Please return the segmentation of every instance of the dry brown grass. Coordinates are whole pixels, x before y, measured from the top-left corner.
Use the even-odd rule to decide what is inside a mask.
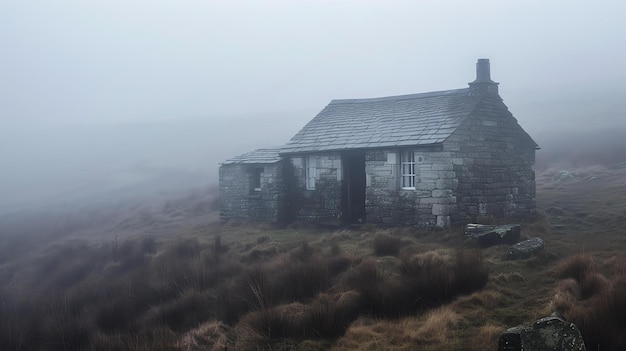
[[[571,256],[560,262],[555,268],[555,272],[559,278],[571,278],[575,279],[579,283],[583,281],[587,274],[594,268],[595,264],[592,257],[589,255],[584,253],[581,253]]]
[[[451,305],[455,310],[460,311],[471,309],[482,309],[486,310],[493,309],[501,305],[502,301],[502,294],[496,291],[484,289],[480,291],[473,293],[469,295],[461,296],[451,303]]]
[[[469,338],[463,349],[470,351],[494,351],[498,350],[498,344],[499,338],[502,333],[505,329],[504,327],[488,324],[487,325],[481,326],[473,336]]]
[[[577,255],[563,261],[557,265],[557,273],[561,272],[560,277],[572,277],[559,281],[554,290],[554,296],[550,302],[550,307],[564,314],[566,318],[578,326],[584,339],[587,349],[612,350],[626,350],[626,336],[622,333],[626,328],[626,320],[623,315],[626,310],[626,276],[621,267],[622,261],[611,258],[600,265],[593,265],[588,258]],[[601,266],[605,266],[613,264],[613,273],[610,280],[596,270]]]
[[[107,335],[98,333],[93,336],[90,347],[86,349],[108,351],[172,351],[176,342],[176,336],[174,332],[166,328],[157,327],[149,330],[142,330],[131,335],[123,334],[119,334]],[[71,350],[69,348],[65,350]]]
[[[342,335],[353,320],[357,318],[360,310],[359,294],[354,291],[334,294],[324,293],[318,295],[314,300],[307,304],[295,303],[285,304],[271,308],[266,308],[253,311],[242,317],[235,329],[237,337],[235,343],[236,349],[253,349],[260,346],[270,349],[277,347],[286,340],[290,340],[294,342],[302,342],[308,340],[319,340],[334,339]]]
[[[502,272],[504,273],[499,273],[492,276],[492,279],[497,282],[502,284],[513,283],[518,283],[523,282],[527,280],[521,273],[517,272]]]
[[[533,222],[523,224],[524,235],[540,234],[546,241],[546,252],[529,260],[511,261],[503,259],[506,247],[492,247],[475,253],[471,242],[464,242],[460,227],[443,231],[424,231],[408,228],[381,229],[371,225],[361,230],[353,228],[326,232],[301,223],[283,229],[274,226],[232,222],[221,226],[188,227],[170,232],[168,237],[155,234],[120,236],[115,244],[111,237],[97,241],[70,240],[39,249],[36,255],[13,255],[11,244],[22,254],[33,242],[18,242],[15,235],[0,243],[0,301],[0,349],[13,349],[22,342],[22,349],[52,349],[59,337],[67,339],[65,346],[109,350],[221,349],[228,342],[229,349],[368,350],[493,350],[498,334],[507,327],[529,323],[556,310],[579,325],[591,348],[624,349],[619,328],[626,329],[621,311],[626,310],[626,260],[622,257],[626,244],[623,234],[624,213],[623,178],[600,172],[603,181],[592,184],[582,180],[543,187],[539,184],[538,205],[546,211]],[[384,235],[402,240],[396,256],[373,257],[375,235]],[[155,216],[149,213],[129,224],[133,225]],[[53,309],[45,302],[54,301],[57,305]],[[58,307],[63,300],[68,302],[65,308]]]
[[[403,245],[402,241],[399,237],[381,233],[377,233],[374,237],[372,242],[373,246],[374,253],[378,256],[397,256],[401,249]]]
[[[359,351],[382,350],[395,350],[399,351],[410,350],[457,350],[459,346],[454,336],[455,329],[461,317],[449,307],[442,307],[433,310],[420,317],[410,317],[392,321],[388,320],[374,320],[366,318],[360,318],[352,324],[343,337],[339,339],[336,345],[330,349],[334,351],[355,350]]]
[[[421,319],[421,323],[417,329],[407,328],[409,337],[414,340],[419,344],[433,344],[444,345],[450,342],[455,327],[461,318],[462,317],[449,306],[444,306],[430,311]]]
[[[179,349],[187,351],[222,351],[226,349],[231,342],[228,335],[229,327],[220,321],[210,321],[202,324],[195,328],[188,331],[182,335],[176,345]]]

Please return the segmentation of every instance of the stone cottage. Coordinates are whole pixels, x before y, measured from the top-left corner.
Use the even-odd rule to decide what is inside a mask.
[[[533,213],[535,206],[535,180],[533,168],[537,144],[520,126],[498,94],[498,83],[491,80],[489,59],[479,59],[476,65],[476,78],[467,88],[407,95],[376,98],[333,100],[285,145],[274,148],[256,150],[221,163],[219,177],[222,219],[239,218],[277,222],[298,220],[325,223],[367,223],[427,227],[466,223],[480,216],[507,217],[524,217]]]

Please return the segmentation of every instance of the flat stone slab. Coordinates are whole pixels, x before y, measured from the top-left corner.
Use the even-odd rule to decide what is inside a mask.
[[[521,226],[518,224],[496,225],[467,224],[465,228],[465,236],[477,239],[480,246],[485,247],[504,244],[512,245],[519,241],[521,230]]]
[[[518,243],[513,245],[509,247],[508,254],[508,258],[514,260],[524,259],[528,258],[544,249],[544,239],[536,237]]]
[[[508,329],[502,333],[499,340],[498,351],[542,351],[546,350],[565,351],[586,351],[585,345],[583,339],[579,330],[575,324],[568,322],[559,316],[553,314],[553,316],[542,318],[536,321],[531,326],[520,326]]]

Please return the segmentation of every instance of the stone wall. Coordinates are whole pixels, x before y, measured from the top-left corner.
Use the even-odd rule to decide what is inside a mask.
[[[446,226],[450,224],[450,214],[456,210],[456,198],[454,191],[459,183],[453,168],[451,154],[447,152],[415,149],[406,149],[415,152],[415,159],[420,160],[416,165],[415,189],[402,189],[400,183],[400,150],[392,150],[371,151],[366,154],[366,209],[368,222],[390,225],[403,225],[423,227]]]
[[[283,161],[270,164],[226,164],[219,167],[220,218],[225,219],[246,219],[262,221],[275,222],[286,220],[286,201],[287,193],[285,175],[285,167]],[[260,177],[260,187],[256,189],[257,182],[256,177]]]
[[[457,198],[457,211],[451,214],[452,223],[465,223],[481,216],[490,217],[528,217],[535,213],[535,179],[533,167],[535,160],[535,144],[522,129],[498,96],[485,98],[474,114],[463,123],[444,144],[444,150],[452,154],[453,168],[458,180],[458,186],[455,194]]]
[[[328,153],[297,157],[292,157],[290,160],[291,168],[290,175],[294,177],[291,183],[292,189],[289,199],[290,214],[293,219],[316,222],[333,223],[338,223],[341,211],[342,181],[342,176],[343,172],[341,158],[338,153]],[[307,162],[315,166],[315,185],[314,189],[310,190],[306,188],[306,174]]]
[[[366,191],[366,201],[367,222],[388,225],[404,225],[424,227],[445,226],[450,224],[450,213],[455,210],[456,198],[454,194],[458,181],[455,177],[450,152],[424,151],[415,150],[417,155],[421,156],[421,162],[416,165],[416,190],[403,190],[400,186],[400,150],[374,150],[365,153]],[[292,218],[300,220],[329,223],[338,223],[341,212],[342,186],[342,173],[341,154],[331,153],[291,158],[293,181],[293,189],[289,202]],[[306,190],[306,172],[307,162],[314,162],[316,169],[315,190]]]

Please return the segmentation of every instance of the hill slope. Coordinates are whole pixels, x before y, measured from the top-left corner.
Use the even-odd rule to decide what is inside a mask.
[[[626,167],[594,167],[575,169],[548,169],[537,174],[537,202],[540,215],[535,221],[523,224],[522,237],[542,236],[546,241],[546,251],[525,261],[508,261],[505,246],[478,249],[474,242],[463,240],[462,227],[444,231],[424,231],[407,228],[382,229],[366,225],[359,229],[322,230],[298,224],[285,228],[248,224],[217,224],[214,189],[197,190],[184,196],[99,208],[84,208],[73,215],[51,213],[35,222],[28,215],[2,218],[0,253],[1,310],[0,317],[0,349],[222,350],[227,345],[230,349],[369,350],[455,349],[494,350],[499,333],[509,327],[530,322],[557,310],[580,326],[589,349],[624,349],[625,341],[616,337],[624,326],[623,315],[626,268],[623,254],[626,244],[622,228],[626,214]]]

